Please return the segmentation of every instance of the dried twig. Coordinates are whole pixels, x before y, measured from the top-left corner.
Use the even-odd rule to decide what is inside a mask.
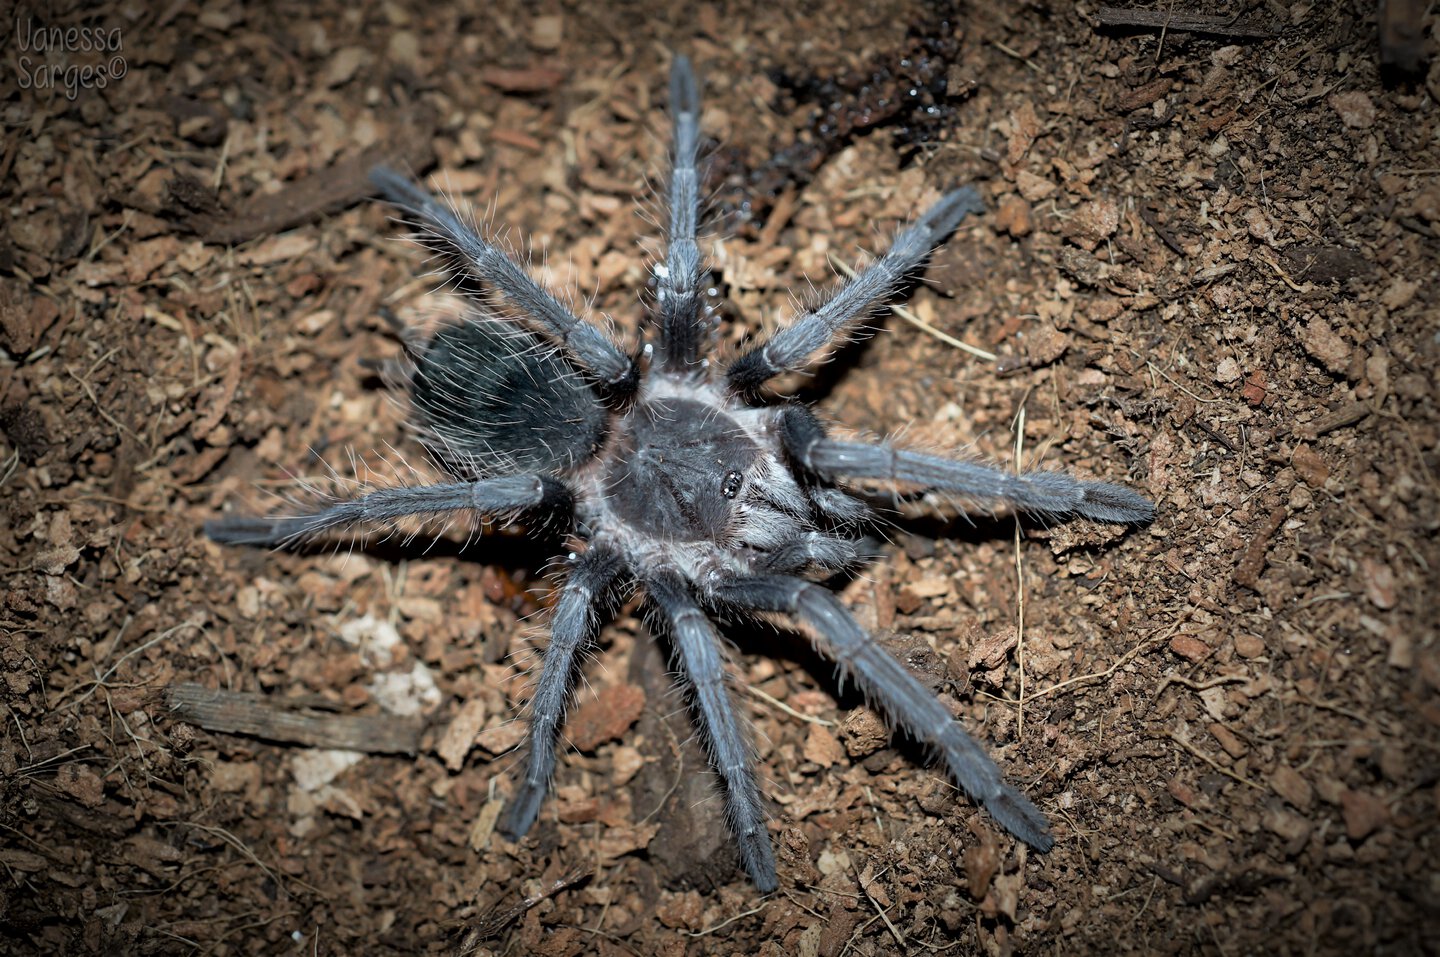
[[[377,165],[388,165],[419,172],[429,167],[434,159],[432,143],[433,131],[428,129],[405,129],[392,142],[375,146],[358,155],[302,177],[274,194],[254,194],[233,210],[196,213],[188,223],[207,243],[238,244],[257,237],[271,235],[302,224],[329,212],[344,208],[374,194],[375,190],[368,178],[370,170]]]
[[[368,753],[390,753],[417,754],[423,725],[421,721],[389,715],[328,715],[308,714],[281,698],[250,693],[214,690],[195,684],[183,683],[167,687],[165,694],[167,704],[175,716],[207,730],[251,735],[271,740],[320,747],[347,749]]]
[[[1097,25],[1103,28],[1137,28],[1203,34],[1228,37],[1269,38],[1278,35],[1274,29],[1252,21],[1229,17],[1182,13],[1166,10],[1133,9],[1105,6],[1097,12]]]
[[[584,865],[568,872],[534,895],[525,897],[508,908],[493,908],[467,929],[461,940],[453,953],[458,957],[476,952],[481,941],[495,937],[515,920],[544,900],[560,892],[590,879],[594,872]]]

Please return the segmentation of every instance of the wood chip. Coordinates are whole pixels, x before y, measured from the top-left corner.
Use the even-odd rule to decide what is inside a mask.
[[[1256,530],[1236,566],[1232,576],[1235,583],[1254,590],[1264,569],[1271,538],[1284,522],[1287,515],[1285,508],[1276,508],[1265,518]]]
[[[473,746],[477,735],[485,722],[487,710],[484,700],[477,697],[465,702],[456,716],[446,728],[436,749],[437,753],[450,771],[458,771],[463,767],[465,757]]]
[[[606,742],[619,738],[637,721],[644,710],[646,699],[643,689],[626,683],[601,687],[595,697],[584,701],[567,723],[567,733],[571,743],[580,751],[589,752]]]
[[[565,74],[557,70],[545,68],[511,69],[495,66],[483,68],[480,74],[480,80],[506,93],[534,93],[552,89],[560,84],[565,78]]]

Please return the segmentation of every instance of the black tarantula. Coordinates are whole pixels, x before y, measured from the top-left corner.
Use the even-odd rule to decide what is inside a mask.
[[[531,700],[528,765],[501,821],[501,831],[516,839],[532,828],[555,768],[557,736],[583,653],[618,600],[637,584],[670,634],[677,662],[723,787],[727,816],[748,875],[762,892],[777,888],[777,876],[747,730],[730,696],[723,644],[710,615],[782,613],[810,625],[826,653],[898,727],[939,754],[953,779],[1014,835],[1042,852],[1054,844],[1045,819],[922,683],[866,633],[832,591],[810,579],[862,565],[876,517],[867,504],[838,483],[842,477],[898,482],[1050,517],[1079,516],[1103,522],[1146,523],[1154,505],[1128,488],[1048,471],[1020,475],[884,444],[833,439],[802,403],[762,404],[756,393],[773,376],[804,367],[894,292],[946,235],[982,204],[972,187],[953,190],[899,234],[890,250],[847,284],[720,371],[705,358],[715,323],[702,298],[705,269],[696,237],[699,206],[700,93],[687,58],[675,56],[670,76],[673,146],[665,262],[658,265],[654,341],[633,358],[597,327],[577,317],[445,204],[393,170],[378,167],[371,178],[387,198],[422,221],[427,241],[443,254],[468,292],[484,292],[468,317],[444,326],[424,343],[411,336],[409,385],[417,430],[454,482],[383,489],[301,515],[273,518],[225,517],[206,524],[208,536],[222,543],[282,545],[340,526],[465,511],[495,520],[568,516],[576,552],[555,604],[551,637]],[[498,317],[496,299],[530,320],[528,329]]]

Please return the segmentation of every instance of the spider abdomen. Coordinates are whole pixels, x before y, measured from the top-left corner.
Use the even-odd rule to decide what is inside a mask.
[[[496,475],[535,472],[568,473],[591,456],[602,440],[609,415],[597,394],[558,353],[530,333],[494,319],[474,315],[443,326],[430,338],[418,360],[410,382],[414,421],[422,437],[450,471],[462,475]]]

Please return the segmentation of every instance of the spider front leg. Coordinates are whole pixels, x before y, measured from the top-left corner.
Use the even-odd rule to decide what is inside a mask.
[[[711,623],[691,597],[684,581],[674,573],[658,572],[645,577],[646,590],[670,626],[682,670],[695,695],[695,704],[703,734],[708,743],[713,763],[724,781],[728,822],[736,838],[745,869],[756,887],[765,894],[778,888],[778,879],[753,765],[753,748],[735,711],[726,687],[727,675],[719,648],[719,639]]]
[[[1049,851],[1054,842],[1043,814],[1020,792],[1008,784],[990,756],[964,730],[940,702],[907,669],[865,632],[835,595],[823,587],[800,579],[781,576],[766,576],[716,583],[709,594],[715,602],[748,612],[776,612],[796,616],[811,625],[828,647],[839,667],[866,692],[867,697],[915,739],[939,751],[953,779],[1011,833],[1039,851]]]
[[[973,187],[964,187],[946,194],[914,223],[899,234],[888,252],[835,292],[825,303],[795,319],[759,346],[738,358],[725,372],[732,389],[743,395],[753,394],[771,377],[805,366],[812,354],[841,337],[849,326],[893,293],[907,274],[920,265],[943,238],[955,230],[966,215],[984,209],[979,194]]]
[[[578,562],[560,590],[551,627],[551,637],[530,704],[529,753],[525,775],[499,825],[500,832],[516,841],[531,828],[547,793],[556,762],[556,737],[578,673],[578,661],[581,651],[593,643],[603,616],[608,614],[610,593],[624,566],[621,557],[602,548],[591,548]]]
[[[573,314],[504,253],[485,240],[453,210],[404,175],[383,165],[370,170],[370,179],[392,204],[419,215],[432,236],[460,272],[487,286],[524,313],[568,351],[572,358],[615,393],[630,394],[638,382],[638,366],[603,331]]]
[[[781,438],[787,453],[802,467],[831,481],[843,476],[913,483],[933,490],[951,492],[977,499],[1003,502],[1023,512],[1059,517],[1078,516],[1104,522],[1145,524],[1154,519],[1154,504],[1129,488],[1113,483],[1081,480],[1062,472],[1036,472],[1017,474],[982,465],[894,447],[887,443],[867,443],[829,439],[811,413],[798,406],[788,406],[782,411]]]
[[[491,516],[512,514],[534,509],[570,510],[572,498],[566,485],[548,476],[514,475],[464,482],[382,489],[356,499],[340,501],[308,514],[285,516],[229,516],[205,522],[205,534],[217,543],[231,545],[285,546],[340,526],[391,521],[408,516],[467,510]]]
[[[667,371],[684,372],[698,364],[706,333],[704,309],[701,295],[702,263],[696,236],[700,202],[697,164],[700,112],[699,88],[688,58],[676,55],[672,64],[670,80],[670,108],[673,119],[672,166],[669,185],[669,221],[665,264],[656,268],[660,328],[656,358],[659,366]]]

